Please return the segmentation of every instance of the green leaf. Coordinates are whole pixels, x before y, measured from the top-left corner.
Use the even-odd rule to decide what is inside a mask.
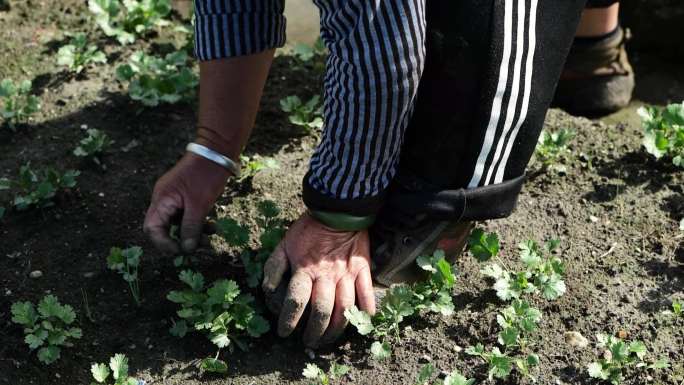
[[[62,314],[63,310],[56,296],[50,294],[45,296],[38,304],[38,311],[40,315],[46,318],[51,317],[56,317],[61,314]]]
[[[662,358],[649,365],[650,370],[651,369],[665,369],[671,367],[667,358]]]
[[[42,329],[38,329],[34,334],[26,334],[24,341],[28,344],[30,349],[33,350],[43,345],[44,342],[48,336],[48,332]]]
[[[247,327],[247,331],[251,337],[259,337],[265,333],[270,329],[270,326],[266,319],[260,316],[256,315],[251,318],[250,319]]]
[[[181,337],[181,338],[185,336],[188,330],[187,324],[185,320],[177,320],[179,321],[175,321],[169,330],[170,334],[177,337]]]
[[[240,290],[236,282],[231,280],[220,280],[215,282],[207,291],[208,298],[206,304],[210,305],[230,303],[240,294]]]
[[[592,378],[602,379],[603,380],[607,380],[609,376],[609,372],[605,370],[604,369],[602,364],[598,362],[591,362],[587,367],[589,376]]]
[[[110,359],[109,366],[111,368],[114,380],[118,380],[124,378],[128,376],[128,361],[127,357],[123,354],[117,353]]]
[[[347,320],[353,325],[357,328],[358,333],[362,335],[366,335],[373,331],[374,328],[369,314],[363,311],[359,310],[355,305],[345,310],[344,315]]]
[[[180,281],[188,285],[194,291],[201,291],[204,287],[204,278],[202,274],[198,272],[194,272],[191,270],[183,270],[179,275]]]
[[[378,360],[382,360],[386,359],[390,357],[392,352],[390,344],[386,342],[374,341],[370,347],[370,351],[373,358]]]
[[[58,346],[47,346],[39,349],[37,355],[39,360],[44,363],[49,365],[59,359],[61,350]]]
[[[94,363],[91,367],[91,372],[94,379],[99,383],[104,383],[109,376],[110,374],[109,368],[104,364],[100,363],[101,364]]]
[[[476,379],[468,379],[457,371],[455,370],[445,377],[443,385],[470,385],[474,384],[475,380]]]
[[[338,379],[342,377],[347,374],[350,370],[350,367],[345,365],[339,364],[335,362],[332,362],[329,372],[330,372],[330,377],[333,379]]]
[[[496,233],[485,234],[484,230],[477,228],[472,231],[468,240],[469,250],[478,261],[483,262],[490,259],[498,254],[500,247],[498,236]]]
[[[302,372],[302,374],[305,378],[312,379],[316,379],[316,380],[321,376],[325,375],[325,373],[315,364],[311,363],[307,363],[305,367]]]
[[[542,257],[539,248],[538,244],[532,240],[528,240],[517,245],[520,251],[520,258],[522,262],[526,265],[528,269],[534,269],[542,263]]]
[[[513,346],[517,345],[517,341],[518,339],[519,333],[517,329],[513,327],[507,327],[500,332],[498,336],[499,343],[507,347]]]
[[[634,341],[629,344],[629,351],[633,353],[635,353],[638,358],[643,360],[647,352],[647,349],[645,345],[642,341]]]
[[[227,363],[223,361],[216,358],[208,357],[210,358],[205,358],[201,361],[200,365],[200,369],[204,371],[213,373],[224,374],[228,372],[228,368]]]
[[[228,335],[224,333],[217,333],[212,335],[210,339],[212,343],[216,345],[220,348],[224,348],[230,345],[231,341]]]
[[[527,365],[531,367],[536,366],[538,366],[540,361],[539,356],[536,354],[533,353],[528,355],[526,361],[527,361]]]
[[[500,352],[496,347],[492,349],[492,355],[489,364],[489,376],[497,378],[503,378],[507,377],[510,373],[512,369],[512,362],[511,358]]]
[[[231,246],[236,247],[246,247],[249,241],[249,230],[246,228],[240,225],[233,218],[222,218],[217,221],[216,224],[218,234]]]
[[[26,327],[31,327],[35,324],[38,319],[38,315],[35,310],[34,305],[30,302],[27,301],[23,302],[16,302],[12,304],[11,309],[12,317],[12,321]]]
[[[427,363],[420,368],[417,379],[417,384],[419,385],[426,384],[431,378],[435,372],[435,368],[431,363]]]

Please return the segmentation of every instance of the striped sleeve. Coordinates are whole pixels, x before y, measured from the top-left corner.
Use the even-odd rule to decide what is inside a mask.
[[[425,0],[372,0],[358,1],[336,0],[314,0],[321,12],[321,36],[330,52],[327,64],[324,98],[325,126],[321,141],[311,160],[309,173],[305,176],[303,190],[304,203],[311,209],[366,215],[375,213],[382,203],[382,196],[397,170],[404,133],[411,115],[419,81],[424,67],[425,49]]]
[[[285,42],[285,31],[286,21],[283,14],[284,8],[284,0],[195,0],[195,54],[198,59],[204,61],[252,54],[273,48],[281,47]]]

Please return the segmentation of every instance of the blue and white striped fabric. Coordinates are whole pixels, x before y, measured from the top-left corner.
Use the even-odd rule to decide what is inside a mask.
[[[409,119],[424,63],[425,53],[425,0],[314,0],[321,13],[321,36],[330,52],[328,59],[324,95],[325,125],[322,140],[311,160],[308,184],[321,194],[338,199],[351,199],[371,197],[385,189],[396,172],[403,135]],[[282,0],[195,0],[196,12],[196,55],[201,61],[249,54],[281,46],[285,39]]]

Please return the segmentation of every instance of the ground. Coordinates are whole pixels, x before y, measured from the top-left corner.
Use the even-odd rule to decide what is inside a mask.
[[[459,349],[480,341],[488,345],[495,341],[495,310],[500,304],[479,272],[477,262],[466,254],[457,262],[456,315],[446,318],[430,316],[413,320],[389,362],[377,363],[367,359],[370,342],[349,330],[338,347],[317,351],[311,359],[298,338],[280,339],[272,332],[256,342],[247,353],[224,354],[231,368],[228,377],[200,376],[195,364],[215,351],[209,342],[197,335],[178,340],[167,332],[176,307],[164,298],[169,290],[178,288],[177,267],[153,249],[141,233],[142,221],[154,181],[179,158],[192,135],[195,113],[191,104],[145,109],[130,101],[113,75],[113,63],[123,62],[134,49],[146,47],[157,53],[166,52],[173,38],[163,35],[153,44],[142,43],[123,49],[101,38],[111,62],[76,78],[56,67],[53,56],[66,30],[94,31],[82,1],[13,1],[10,11],[0,12],[0,78],[34,78],[34,93],[40,96],[44,107],[33,123],[14,132],[0,129],[0,176],[15,177],[20,164],[81,169],[78,187],[60,196],[54,208],[6,214],[0,225],[0,384],[88,384],[90,363],[104,361],[115,352],[128,354],[134,374],[149,384],[263,384],[304,383],[300,372],[308,361],[327,368],[330,359],[353,367],[343,384],[412,384],[419,367],[428,359],[443,372],[455,369],[482,380],[487,369]],[[561,239],[560,256],[567,262],[567,294],[556,302],[538,302],[545,318],[535,339],[542,364],[537,375],[539,384],[592,384],[584,369],[598,354],[593,347],[578,351],[564,343],[564,331],[578,331],[591,340],[596,333],[625,331],[629,338],[643,339],[653,355],[668,357],[674,368],[630,377],[624,383],[680,384],[684,379],[684,326],[663,313],[674,299],[684,300],[684,241],[677,225],[684,214],[684,172],[650,157],[640,146],[640,126],[632,108],[599,122],[550,110],[545,129],[573,128],[578,134],[566,163],[567,174],[535,173],[535,163],[512,217],[481,225],[501,235],[505,261],[514,261],[516,244],[523,239]],[[277,105],[280,98],[294,93],[308,98],[320,90],[320,79],[311,79],[311,69],[295,67],[290,57],[279,56],[269,79],[257,124],[246,153],[277,158],[281,169],[264,171],[251,180],[230,183],[218,204],[217,213],[254,225],[255,202],[264,197],[276,201],[291,221],[302,208],[299,186],[316,139],[289,124]],[[37,300],[49,292],[75,307],[84,336],[55,364],[45,368],[28,349],[19,328],[10,321],[9,308],[15,300]],[[659,59],[634,53],[639,98],[654,103],[683,100],[681,66],[669,65]],[[107,269],[105,259],[111,246],[141,245],[145,253],[142,268],[142,307],[135,307],[121,278]],[[242,277],[241,268],[229,250],[216,240],[198,253],[192,267],[210,277]],[[102,129],[117,142],[105,159],[105,171],[70,154],[86,127]],[[30,279],[29,272],[40,269],[44,276]],[[0,203],[12,198],[3,193]],[[86,318],[86,304],[93,318]]]

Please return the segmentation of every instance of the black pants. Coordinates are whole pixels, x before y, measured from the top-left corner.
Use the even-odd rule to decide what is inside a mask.
[[[478,220],[505,217],[513,210],[524,179],[525,169],[532,155],[568,52],[572,43],[581,12],[587,4],[585,0],[487,0],[477,1],[429,0],[427,4],[427,42],[425,67],[419,86],[416,105],[404,139],[398,176],[390,190],[384,213],[401,211],[405,214],[427,214],[431,218],[443,220]],[[592,1],[592,5],[609,3],[605,1]]]

